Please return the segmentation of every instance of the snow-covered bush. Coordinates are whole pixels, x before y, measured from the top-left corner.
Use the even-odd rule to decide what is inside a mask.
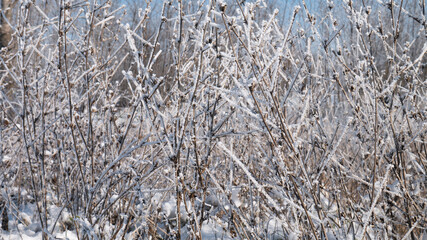
[[[426,85],[427,24],[424,6],[393,1],[324,1],[325,5],[315,10],[303,2],[286,15],[285,26],[279,24],[280,10],[273,10],[265,1],[170,1],[141,5],[139,10],[117,5],[116,1],[51,1],[20,1],[14,5],[14,18],[4,22],[13,29],[9,46],[2,49],[0,57],[0,151],[1,213],[8,222],[0,236],[24,234],[33,237],[60,237],[94,239],[147,239],[151,238],[174,239],[268,239],[421,238],[426,231],[427,112]],[[129,11],[133,11],[133,19],[129,20]]]

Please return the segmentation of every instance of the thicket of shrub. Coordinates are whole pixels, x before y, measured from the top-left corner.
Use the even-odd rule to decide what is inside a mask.
[[[126,7],[118,7],[111,1],[60,1],[48,5],[43,1],[16,1],[13,19],[4,23],[11,27],[11,41],[0,52],[0,110],[0,176],[3,223],[2,236],[29,229],[48,238],[68,231],[80,239],[105,238],[162,238],[333,239],[421,238],[426,235],[426,171],[427,157],[426,134],[426,67],[427,35],[426,8],[421,1],[324,1],[325,7],[317,10],[309,9],[303,0],[300,7],[295,7],[283,26],[278,23],[278,10],[270,11],[265,1],[201,1],[165,1],[157,11],[162,17],[154,21],[150,4],[135,12],[134,25],[127,22]]]

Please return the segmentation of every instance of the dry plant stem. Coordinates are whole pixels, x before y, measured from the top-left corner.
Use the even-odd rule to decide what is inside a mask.
[[[126,234],[128,231],[131,224],[132,219],[134,218],[133,215],[132,213],[131,215],[131,204],[134,204],[135,198],[133,192],[130,197],[131,200],[132,198],[132,201],[129,201],[126,211],[127,219],[126,224],[124,229],[123,234],[121,238],[123,240],[125,239]]]
[[[289,175],[289,178],[294,188],[294,190],[300,202],[303,207],[307,217],[310,224],[311,229],[316,239],[318,239],[317,233],[311,218],[309,214],[301,194],[298,189],[298,187],[295,182],[293,175]],[[271,132],[267,124],[260,108],[259,107],[258,103],[253,93],[253,87],[249,87],[251,88],[249,90],[261,117],[264,124],[269,134],[271,139],[273,142],[275,149],[277,146],[277,144],[274,137],[273,137]],[[288,170],[288,171],[291,169],[288,162],[284,160],[286,159],[281,158]],[[324,231],[324,236],[327,240],[327,235],[324,228],[321,229]]]
[[[90,92],[90,82],[91,78],[86,74],[85,79],[86,77],[87,90],[88,88],[87,95],[87,105],[88,121],[88,125],[87,140],[90,144],[90,151],[88,148],[88,154],[90,155],[91,167],[91,187],[94,187],[95,175],[94,150],[93,134],[92,115],[92,102]],[[92,31],[94,28],[94,24],[95,12],[91,12],[91,20],[89,25],[89,29],[85,37],[86,37],[87,41],[86,42],[86,47],[90,49],[91,48],[90,43],[91,41]],[[85,55],[85,64],[86,72],[89,68],[89,62],[88,58],[89,50],[84,53]],[[91,212],[89,212],[89,219],[91,219]]]
[[[47,191],[45,161],[45,149],[46,135],[45,114],[45,84],[43,84],[42,93],[42,97],[41,110],[40,108],[41,113],[42,137],[41,142],[42,142],[40,159],[41,163],[40,173],[41,179],[41,189],[43,189],[43,200],[44,216],[44,220],[46,224],[46,228],[42,231],[47,234],[48,234],[48,228],[47,224],[48,220],[47,211],[48,211],[47,200]],[[37,122],[33,121],[33,125],[37,124],[35,123]]]
[[[25,129],[27,124],[25,120],[27,116],[26,117],[27,113],[26,107],[27,109],[26,90],[26,83],[25,76],[22,76],[22,89],[23,87],[22,96],[22,105],[23,103],[21,116],[22,126],[22,134],[25,145],[26,153],[30,169],[30,173],[33,195],[35,199],[39,218],[39,219],[43,229],[44,227],[44,223],[42,215],[43,210],[40,208],[39,203],[39,198],[37,193],[38,191],[36,187],[35,178],[34,176],[33,165],[30,154],[29,150],[31,146],[30,146],[26,143],[28,143],[26,131]]]
[[[218,190],[226,197],[227,204],[232,205],[232,200],[230,196],[230,194],[227,194],[224,186],[223,187],[211,172],[210,172],[208,168],[206,168],[206,172],[209,176]],[[245,227],[249,229],[249,230],[253,230],[254,229],[250,226],[244,221]],[[228,210],[227,212],[228,218],[231,219],[232,217],[232,216]],[[252,178],[251,179],[249,175],[248,177],[249,177],[251,181],[255,179]],[[226,211],[225,208],[224,211]],[[259,186],[258,184],[257,187]]]
[[[240,72],[242,71],[242,69],[238,60],[238,55],[232,40],[230,32],[228,25],[228,23],[225,18],[227,18],[226,17],[225,13],[223,13],[221,14],[224,25],[226,29],[226,31],[228,35],[229,42],[232,48],[234,55],[234,62],[235,62],[237,67]],[[239,76],[239,75],[236,71],[237,75],[236,78],[240,77]]]
[[[35,199],[39,218],[42,229],[46,228],[45,224],[47,224],[46,217],[45,212],[46,214],[45,201],[42,193],[41,197],[43,206],[41,208],[39,201],[39,197],[34,174],[33,165],[31,158],[29,149],[32,148],[34,152],[36,159],[38,158],[38,153],[37,146],[34,146],[34,144],[28,145],[28,137],[31,139],[31,134],[27,137],[27,132],[26,128],[30,129],[30,124],[27,107],[28,102],[27,98],[28,92],[28,83],[26,75],[25,54],[26,45],[25,40],[27,27],[24,27],[21,33],[22,38],[18,39],[18,45],[21,45],[21,50],[19,54],[20,58],[20,69],[22,92],[22,111],[21,115],[22,127],[22,135],[24,140],[27,158],[29,163],[32,188],[33,194]],[[28,9],[19,12],[26,15],[19,17],[24,18],[24,26],[28,26]],[[43,239],[47,239],[46,233],[43,233]],[[43,180],[40,181],[41,187],[43,187]],[[39,176],[42,178],[42,175]]]
[[[68,98],[69,116],[69,124],[71,132],[73,143],[73,147],[75,155],[75,158],[79,168],[79,172],[81,176],[83,182],[83,186],[87,186],[86,185],[85,177],[83,173],[81,160],[77,150],[77,142],[74,131],[73,116],[73,110],[71,91],[71,87],[68,68],[67,59],[67,32],[63,29],[66,21],[65,7],[64,0],[61,0],[61,6],[59,12],[59,25],[58,29],[59,41],[58,62],[58,67],[61,73],[61,77],[67,91]],[[85,206],[82,207],[85,208]]]
[[[282,111],[280,111],[279,102],[277,96],[275,96],[271,93],[270,93],[273,100],[274,105],[280,121],[281,135],[281,137],[285,140],[287,144],[289,149],[290,149],[295,153],[297,153],[296,150],[293,145],[294,141],[291,133],[286,123],[285,119],[286,119]]]
[[[166,20],[165,12],[166,10],[166,6],[167,2],[163,3],[161,15],[161,21],[157,30],[157,32],[155,38],[155,39],[151,53],[148,61],[147,66],[151,69],[153,61],[155,60],[155,54],[159,44],[159,39],[162,28]],[[144,75],[143,78],[143,82],[144,80],[147,75]]]
[[[198,152],[196,136],[196,128],[195,115],[196,117],[195,105],[193,105],[193,118],[192,122],[193,130],[193,137],[194,152],[196,165],[198,177],[198,182],[197,187],[199,187],[199,183],[201,185],[202,189],[205,189],[203,182],[203,176],[202,178],[200,159],[198,155]],[[195,219],[197,230],[197,234],[196,238],[198,239],[202,239],[201,230],[200,226],[202,223],[203,213],[203,209],[202,207],[200,221],[197,220],[197,216],[198,214],[197,213]],[[190,192],[190,197],[192,200],[192,212],[196,214],[196,211],[194,211],[194,194]]]
[[[372,207],[375,191],[376,176],[377,158],[377,141],[378,134],[377,136],[378,129],[377,124],[378,126],[378,101],[376,95],[376,89],[375,92],[375,110],[374,133],[374,164],[372,172],[372,186],[371,201],[371,205]],[[372,212],[372,222],[374,222],[375,218],[375,214],[376,213]]]
[[[200,53],[199,57],[197,77],[194,84],[193,90],[191,92],[187,109],[185,112],[185,117],[184,122],[181,128],[178,145],[175,151],[176,163],[177,164],[176,169],[176,178],[181,178],[180,173],[181,173],[180,166],[180,154],[182,145],[185,135],[185,130],[189,121],[190,110],[196,98],[196,93],[199,89],[199,85],[202,77],[203,65],[203,56],[204,52],[201,48],[199,51]],[[179,208],[181,199],[177,196],[177,213],[178,219],[181,219],[180,206]],[[206,27],[203,27],[202,40],[205,39]],[[177,234],[180,233],[180,221],[178,220],[178,230]],[[177,188],[177,195],[179,195],[180,191],[179,192]],[[179,1],[180,5],[180,10],[182,2]],[[176,182],[178,189],[178,182]],[[177,69],[180,71],[180,68]],[[179,80],[178,83],[179,85]]]
[[[174,165],[175,171],[175,181],[176,203],[177,229],[176,234],[176,239],[181,240],[181,213],[180,209],[181,203],[181,197],[182,195],[179,184],[179,180],[181,173],[180,166],[181,168],[180,155],[180,151],[178,147],[171,159]],[[178,0],[179,14],[179,29],[177,43],[178,44],[177,49],[177,59],[178,57],[176,76],[177,84],[177,88],[180,92],[181,82],[180,76],[181,66],[181,46],[183,35],[182,31],[183,27],[183,19],[182,0]],[[181,137],[184,138],[183,134]]]
[[[392,167],[389,165],[387,168],[387,170],[384,176],[384,178],[381,184],[381,186],[374,200],[366,217],[363,229],[363,238],[361,239],[365,239],[367,227],[369,223],[369,219],[371,216],[377,202],[381,195],[382,191],[384,188],[389,179],[389,174]]]
[[[227,148],[220,142],[218,144],[242,169],[245,173],[250,179],[261,193],[265,196],[270,204],[272,204],[276,211],[280,213],[282,211],[275,201],[265,192],[264,187],[259,184],[258,182],[251,174],[241,161]],[[304,210],[306,214],[308,219],[314,235],[316,239],[318,239],[316,231],[310,215],[304,203],[300,193],[298,190],[297,186],[292,176],[290,175],[289,174],[289,179],[291,180],[293,187],[294,185],[294,190],[297,195]]]
[[[133,108],[130,118],[128,119],[128,123],[124,134],[120,136],[120,143],[117,153],[118,156],[120,154],[123,146],[125,142],[126,138],[128,134],[132,123],[137,109],[139,105],[140,101],[138,101]]]

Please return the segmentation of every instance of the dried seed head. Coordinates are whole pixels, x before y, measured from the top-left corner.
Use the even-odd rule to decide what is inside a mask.
[[[225,11],[227,7],[227,3],[222,1],[219,3],[219,8],[221,12],[225,12]]]

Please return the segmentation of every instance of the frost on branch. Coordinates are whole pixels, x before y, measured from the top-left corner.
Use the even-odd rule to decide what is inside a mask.
[[[50,1],[20,1],[1,8],[0,93],[0,202],[1,238],[142,239],[291,239],[402,238],[421,239],[426,233],[426,102],[426,29],[424,9],[420,4],[395,1],[305,1],[276,5],[271,1],[129,1],[122,7],[115,1]]]

